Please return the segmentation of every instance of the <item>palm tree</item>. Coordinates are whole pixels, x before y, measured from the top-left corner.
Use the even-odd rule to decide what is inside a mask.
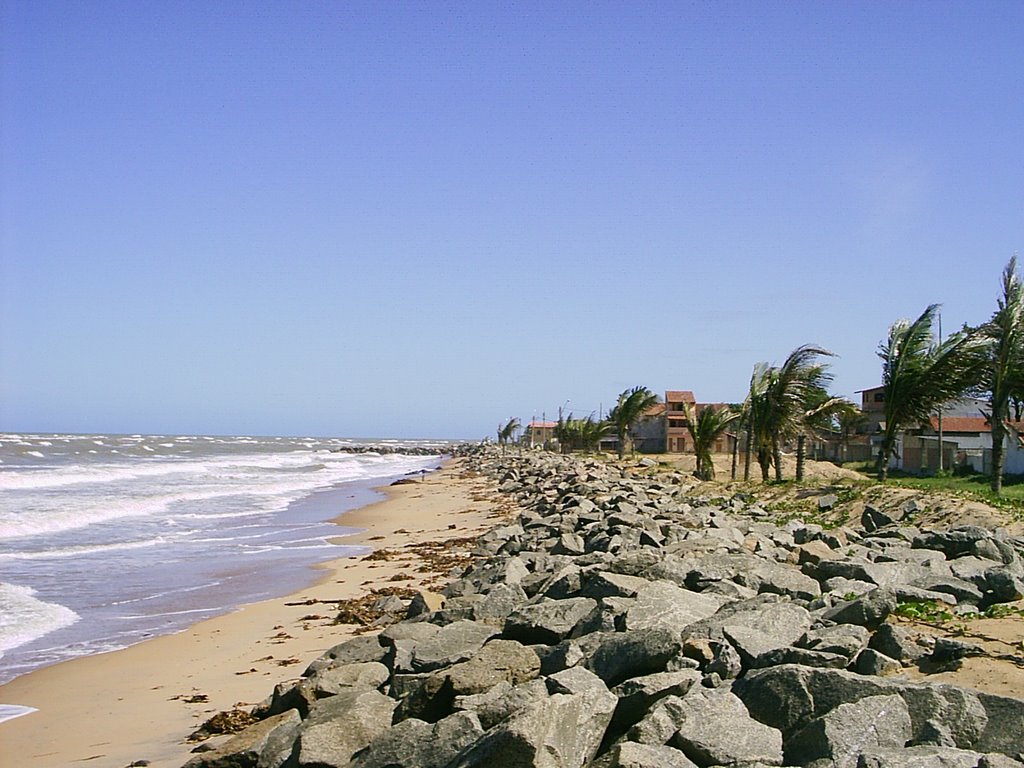
[[[608,414],[608,420],[614,427],[618,440],[618,456],[620,460],[624,458],[626,437],[636,423],[646,411],[659,402],[660,398],[646,387],[638,386],[624,391],[619,395],[617,403]]]
[[[705,406],[698,415],[694,405],[684,401],[684,408],[688,429],[693,440],[696,457],[695,475],[702,480],[714,480],[715,471],[710,448],[732,423],[741,417],[741,413],[727,406],[719,407],[711,405]]]
[[[840,455],[841,461],[846,461],[847,451],[851,437],[866,424],[867,419],[864,413],[852,402],[839,409],[835,415],[836,425],[839,436],[841,453]]]
[[[832,378],[825,365],[816,362],[819,357],[833,355],[828,350],[812,345],[804,345],[792,351],[782,365],[777,367],[759,363],[754,367],[747,399],[744,407],[749,431],[748,443],[756,453],[761,470],[763,482],[768,482],[768,467],[774,463],[776,481],[783,480],[781,448],[784,441],[795,438],[806,431],[808,419],[815,415],[820,407],[832,407],[828,404],[815,404],[814,398]]]
[[[1024,385],[1024,287],[1017,273],[1016,255],[1004,269],[1002,276],[1002,295],[998,301],[998,308],[989,321],[979,329],[985,344],[980,368],[984,388],[989,394],[989,401],[992,444],[992,466],[991,489],[997,496],[1001,494],[1005,460],[1004,446],[1012,399],[1020,399]]]
[[[498,441],[500,446],[504,447],[509,442],[513,440],[520,427],[520,420],[512,416],[504,426],[498,426]]]
[[[802,420],[802,428],[797,437],[796,478],[798,482],[804,480],[804,474],[806,453],[805,449],[807,437],[818,438],[822,435],[835,432],[837,419],[850,408],[856,411],[856,406],[846,398],[832,396],[822,388],[809,391]]]
[[[584,419],[573,418],[571,412],[567,418],[560,418],[555,430],[555,436],[558,440],[564,454],[576,449],[585,450],[595,450],[603,437],[610,433],[612,427],[607,421],[595,421],[592,413]]]
[[[756,453],[762,476],[762,482],[768,483],[768,468],[771,462],[771,438],[768,430],[769,420],[769,403],[767,395],[774,376],[774,369],[765,363],[757,363],[752,373],[747,397],[743,405],[743,417],[746,433],[746,446],[744,470],[744,481],[749,480],[752,455]]]
[[[905,319],[898,320],[890,326],[887,339],[879,344],[878,354],[882,361],[882,384],[884,400],[884,425],[882,446],[877,458],[878,479],[883,482],[887,479],[889,458],[895,453],[896,439],[905,426],[929,421],[933,413],[944,404],[964,394],[978,379],[980,336],[968,329],[955,333],[939,344],[934,343],[933,329],[939,308],[939,304],[932,304],[913,322]]]

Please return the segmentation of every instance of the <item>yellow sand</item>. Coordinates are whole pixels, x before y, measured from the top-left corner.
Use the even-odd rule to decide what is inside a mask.
[[[250,605],[230,614],[203,622],[180,634],[156,638],[120,651],[64,662],[21,677],[0,688],[0,703],[30,706],[40,711],[0,724],[0,766],[14,768],[85,766],[124,768],[134,761],[146,760],[155,768],[179,766],[192,756],[185,738],[212,714],[238,706],[246,708],[264,699],[278,682],[299,676],[310,661],[351,634],[352,627],[331,624],[336,608],[330,604],[286,605],[290,603],[354,598],[377,586],[422,586],[435,583],[438,575],[416,571],[420,558],[409,552],[398,558],[371,561],[360,557],[339,559],[320,566],[327,572],[317,585],[287,596]],[[393,550],[409,543],[474,536],[494,525],[499,514],[482,493],[482,482],[461,476],[457,462],[417,482],[388,488],[386,501],[344,514],[338,521],[367,531],[338,541]],[[195,703],[186,702],[192,696],[206,697]],[[273,579],[272,572],[253,577]]]

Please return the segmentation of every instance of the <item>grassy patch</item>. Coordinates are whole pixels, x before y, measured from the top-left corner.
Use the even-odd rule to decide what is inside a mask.
[[[1016,519],[1024,519],[1024,476],[1004,476],[1002,496],[995,496],[990,487],[990,476],[979,473],[955,474],[946,473],[929,476],[923,476],[906,473],[896,470],[890,470],[886,485],[901,487],[928,492],[940,493],[985,503],[1010,512]],[[875,476],[874,466],[869,464],[846,465],[870,478]]]
[[[943,623],[951,621],[955,618],[946,605],[933,601],[910,601],[912,602],[899,603],[894,613],[898,616],[906,619],[930,623]]]

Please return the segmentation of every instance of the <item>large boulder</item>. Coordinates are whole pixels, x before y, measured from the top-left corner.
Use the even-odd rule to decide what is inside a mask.
[[[556,644],[569,635],[575,627],[597,609],[598,605],[592,598],[579,597],[560,600],[545,600],[524,606],[513,612],[506,620],[503,633],[506,638],[517,640],[525,644]]]
[[[636,630],[657,627],[667,627],[677,632],[697,621],[713,616],[726,600],[718,596],[701,594],[684,589],[665,581],[645,582],[635,593],[635,602],[626,612],[624,624],[627,630]]]
[[[458,712],[433,724],[414,719],[407,719],[386,730],[355,756],[348,768],[392,768],[396,766],[414,766],[418,768],[444,768],[459,752],[482,736],[484,732],[476,715],[470,712]]]
[[[803,764],[816,759],[831,758],[834,768],[856,768],[860,754],[867,748],[903,748],[911,738],[911,719],[906,703],[896,694],[868,696],[855,702],[840,705],[810,723],[785,741],[785,757],[789,764]]]
[[[258,722],[237,734],[223,744],[211,751],[203,753],[189,760],[183,768],[267,768],[280,768],[292,752],[292,745],[298,731],[301,720],[297,710],[292,709]]]
[[[596,676],[578,666],[552,676],[555,693],[533,703],[490,730],[449,764],[449,768],[492,768],[499,765],[503,768],[579,768],[595,757],[616,704],[616,698]]]
[[[622,742],[613,746],[610,750],[590,764],[587,768],[697,768],[695,764],[679,750],[668,746],[649,745],[632,742]]]
[[[1009,744],[991,733],[989,707],[982,703],[982,694],[947,684],[913,683],[897,679],[864,676],[847,671],[790,665],[781,665],[750,672],[733,685],[733,690],[744,702],[754,717],[791,735],[841,704],[852,703],[869,696],[899,695],[905,702],[911,715],[913,740],[926,744],[937,723],[943,727],[958,748],[983,748],[987,751],[1007,751]],[[1019,725],[1024,711],[1024,701],[996,697],[990,706],[993,713],[1000,712],[1000,721],[1006,726]]]
[[[611,634],[601,643],[586,662],[586,666],[594,672],[608,685],[616,685],[629,678],[664,671],[669,660],[681,654],[683,645],[679,632],[663,626],[657,626],[652,628]]]
[[[670,743],[681,750],[698,766],[731,765],[739,763],[760,763],[768,765],[783,765],[782,736],[779,730],[763,724],[752,718],[741,700],[729,691],[695,688],[684,698],[677,730]]]
[[[299,735],[298,765],[318,768],[346,768],[354,755],[391,726],[393,713],[398,702],[374,690],[352,689],[318,701],[310,710],[308,717],[302,724]]]

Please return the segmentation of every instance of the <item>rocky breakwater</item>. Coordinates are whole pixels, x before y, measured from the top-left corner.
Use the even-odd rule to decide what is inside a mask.
[[[872,519],[868,528],[827,530],[797,521],[778,526],[750,500],[693,498],[684,483],[635,476],[613,465],[544,454],[517,456],[482,452],[464,460],[520,502],[519,518],[480,538],[472,565],[456,574],[442,595],[422,594],[410,602],[407,617],[378,633],[347,640],[314,661],[300,680],[282,684],[255,713],[260,721],[215,750],[193,758],[188,768],[231,766],[338,768],[430,767],[659,768],[701,766],[935,766],[1020,767],[1024,745],[1024,700],[949,685],[910,680],[903,673],[911,664],[953,664],[972,647],[952,640],[923,644],[886,620],[900,601],[932,600],[962,612],[1024,597],[1023,541],[977,527],[930,532]]]

